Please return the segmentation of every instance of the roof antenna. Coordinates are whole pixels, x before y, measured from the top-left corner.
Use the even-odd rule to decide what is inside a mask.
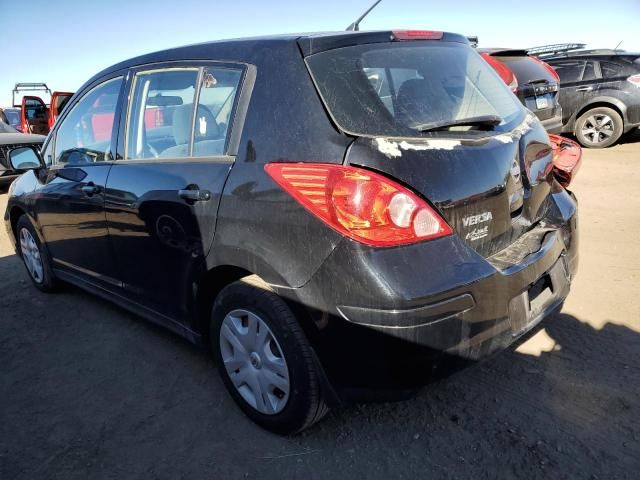
[[[354,22],[347,27],[346,31],[359,31],[359,24],[378,4],[383,0],[376,0],[373,5],[368,9]]]
[[[620,46],[623,42],[623,40],[621,40],[616,46],[614,49],[614,51],[617,51]]]

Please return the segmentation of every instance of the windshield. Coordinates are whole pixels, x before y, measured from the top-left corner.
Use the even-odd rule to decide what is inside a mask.
[[[425,136],[441,134],[447,128],[437,128],[437,133],[430,127],[455,124],[448,129],[458,132],[487,131],[503,132],[513,129],[524,117],[524,109],[491,67],[470,46],[451,42],[399,42],[384,44],[367,44],[331,50],[307,57],[306,61],[322,97],[334,120],[343,131],[359,136]],[[477,122],[484,118],[498,119],[493,122]]]

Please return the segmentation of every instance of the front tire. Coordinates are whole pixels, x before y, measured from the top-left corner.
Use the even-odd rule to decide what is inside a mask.
[[[250,276],[229,285],[220,292],[213,305],[210,332],[211,346],[224,384],[235,401],[247,416],[262,427],[279,434],[290,434],[300,432],[322,418],[328,411],[321,394],[321,388],[311,349],[299,324],[288,305],[265,283],[255,276]]]
[[[577,119],[575,127],[575,135],[580,144],[587,148],[606,148],[616,143],[623,133],[624,129],[623,119],[615,110],[605,107],[598,107],[585,112]]]
[[[16,225],[16,236],[18,248],[21,257],[32,281],[37,288],[44,292],[51,292],[55,290],[56,284],[47,250],[41,243],[35,229],[32,224],[27,215],[22,215],[19,219]]]

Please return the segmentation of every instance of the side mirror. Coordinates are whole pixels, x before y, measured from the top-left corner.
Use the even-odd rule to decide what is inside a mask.
[[[9,151],[8,156],[9,163],[12,169],[18,172],[22,172],[41,168],[45,166],[40,153],[31,147],[18,147],[20,148],[15,148]]]

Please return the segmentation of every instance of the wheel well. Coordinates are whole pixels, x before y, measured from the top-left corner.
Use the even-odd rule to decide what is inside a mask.
[[[575,116],[575,122],[579,118],[586,112],[593,109],[601,107],[609,108],[617,112],[620,116],[622,120],[624,129],[624,115],[618,106],[611,103],[605,102],[597,102],[588,105],[582,108]],[[575,123],[574,125],[574,134],[575,132]]]
[[[211,309],[218,294],[224,287],[242,278],[253,275],[253,273],[242,268],[228,265],[222,265],[214,268],[208,271],[198,283],[196,297],[197,319],[196,330],[201,334],[205,344],[207,343]]]

